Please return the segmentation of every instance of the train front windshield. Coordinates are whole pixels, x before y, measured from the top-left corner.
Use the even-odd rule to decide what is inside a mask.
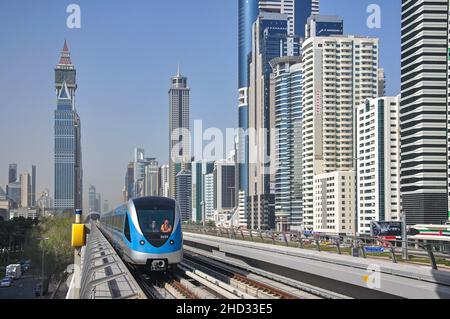
[[[173,231],[175,220],[175,206],[164,201],[159,201],[157,200],[153,201],[149,200],[141,202],[137,200],[135,203],[136,210],[140,227],[146,239],[155,247],[161,247],[166,243]]]

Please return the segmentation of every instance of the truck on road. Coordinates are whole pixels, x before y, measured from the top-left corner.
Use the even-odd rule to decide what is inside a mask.
[[[6,277],[9,277],[16,280],[22,277],[21,265],[19,264],[11,264],[6,267]]]

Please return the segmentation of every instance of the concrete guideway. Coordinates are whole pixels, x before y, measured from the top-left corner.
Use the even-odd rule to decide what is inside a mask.
[[[72,279],[69,291],[66,299],[148,299],[126,266],[117,254],[111,245],[96,226],[92,223],[90,233],[88,237],[87,244],[81,251],[81,278],[76,278],[76,274]],[[76,270],[75,274],[79,273]]]
[[[388,261],[376,259],[366,259],[289,247],[276,246],[264,244],[191,233],[184,233],[185,246],[207,251],[218,256],[241,260],[254,267],[300,278],[302,282],[308,283],[356,298],[445,298],[450,298],[450,272],[430,269],[431,267],[402,264],[395,264]],[[372,287],[369,281],[375,279]]]

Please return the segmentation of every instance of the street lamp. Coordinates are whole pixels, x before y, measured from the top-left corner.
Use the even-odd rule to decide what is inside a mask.
[[[42,261],[41,278],[41,297],[43,297],[44,289],[44,275],[45,277],[44,268],[44,261],[45,255],[44,246],[42,243]],[[43,242],[41,241],[49,240],[49,238],[37,238],[37,241]]]

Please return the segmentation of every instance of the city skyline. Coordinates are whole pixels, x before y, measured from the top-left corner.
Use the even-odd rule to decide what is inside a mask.
[[[0,75],[0,84],[5,84],[6,89],[12,86],[20,88],[29,81],[39,81],[36,86],[41,90],[33,96],[32,100],[27,96],[14,96],[6,91],[5,97],[0,97],[0,107],[14,120],[18,116],[15,112],[25,109],[33,110],[23,123],[28,130],[38,132],[33,137],[28,134],[14,136],[6,145],[7,153],[0,158],[0,185],[7,185],[7,171],[9,163],[18,163],[25,168],[35,163],[39,169],[37,192],[49,187],[53,196],[53,187],[52,159],[52,107],[54,103],[54,91],[51,87],[52,81],[40,84],[51,76],[50,71],[58,57],[62,41],[67,37],[72,53],[72,57],[79,71],[79,93],[77,97],[77,109],[83,119],[83,139],[85,206],[87,199],[86,195],[89,184],[97,185],[100,191],[114,206],[120,202],[123,180],[123,169],[131,158],[132,150],[141,146],[150,151],[149,156],[157,158],[161,164],[168,164],[168,155],[167,143],[161,142],[158,132],[167,132],[167,123],[155,123],[148,114],[156,110],[163,118],[168,113],[166,92],[170,76],[175,73],[177,62],[181,63],[183,73],[189,77],[190,86],[193,90],[191,120],[204,119],[204,127],[237,127],[237,114],[235,106],[237,99],[237,54],[236,50],[237,28],[236,18],[237,4],[224,4],[224,18],[214,14],[209,23],[218,18],[222,26],[234,31],[226,35],[226,52],[220,53],[220,40],[212,41],[213,47],[203,52],[212,54],[211,50],[218,49],[214,56],[220,55],[228,68],[206,58],[205,67],[195,70],[202,63],[186,57],[188,53],[169,56],[157,72],[153,73],[154,64],[148,63],[145,70],[132,69],[131,73],[139,79],[128,86],[123,68],[129,65],[114,65],[122,51],[119,44],[111,44],[111,39],[106,37],[99,40],[89,30],[89,9],[96,8],[80,0],[80,5],[86,14],[87,20],[80,31],[67,31],[63,23],[54,36],[46,36],[45,53],[35,53],[41,62],[34,66],[38,71],[27,80],[6,63],[14,59],[17,63],[27,65],[33,61],[29,55],[10,56],[12,49],[8,48],[0,55],[2,68],[7,65],[5,75]],[[359,25],[349,19],[347,14],[327,1],[321,0],[321,13],[341,15],[345,22],[345,34],[379,35],[381,42],[381,65],[387,72],[387,95],[399,95],[399,68],[390,67],[386,57],[395,50],[399,57],[399,37],[397,47],[387,48],[388,41],[384,42],[382,38],[389,38],[393,35],[386,35],[390,16],[393,6],[385,1],[379,1],[382,6],[383,28],[379,30],[370,30],[365,25],[367,3],[359,4],[363,23]],[[106,91],[111,83],[110,75],[125,93],[120,96]],[[1,121],[1,135],[8,135],[8,123]],[[138,49],[142,39],[128,41],[131,48]],[[220,81],[218,87],[204,90],[212,80]],[[105,71],[111,65],[119,69],[116,76]],[[27,41],[22,47],[27,53],[34,43]],[[126,105],[124,112],[110,108],[119,106]],[[122,34],[134,31],[135,25],[125,29]],[[100,64],[93,68],[99,74],[95,75],[89,69],[95,64]],[[23,29],[28,30],[33,23],[31,19]],[[135,56],[142,55],[142,51],[131,50]],[[141,59],[154,60],[151,54]],[[207,71],[213,65],[218,72]],[[123,136],[115,132],[114,127],[118,127]],[[186,47],[193,48],[192,43],[183,43]],[[93,45],[92,50],[87,50],[85,45]],[[175,4],[170,0],[166,6],[170,7]],[[60,18],[64,22],[64,9]],[[187,25],[194,29],[198,24]],[[12,21],[5,17],[5,24]],[[124,126],[131,132],[124,133]],[[219,5],[213,2],[210,7]],[[142,118],[135,115],[143,113]],[[13,9],[21,6],[14,4]],[[23,66],[17,66],[19,72]],[[210,107],[212,98],[214,107]],[[206,48],[199,47],[200,52]],[[129,121],[131,125],[123,125]]]

